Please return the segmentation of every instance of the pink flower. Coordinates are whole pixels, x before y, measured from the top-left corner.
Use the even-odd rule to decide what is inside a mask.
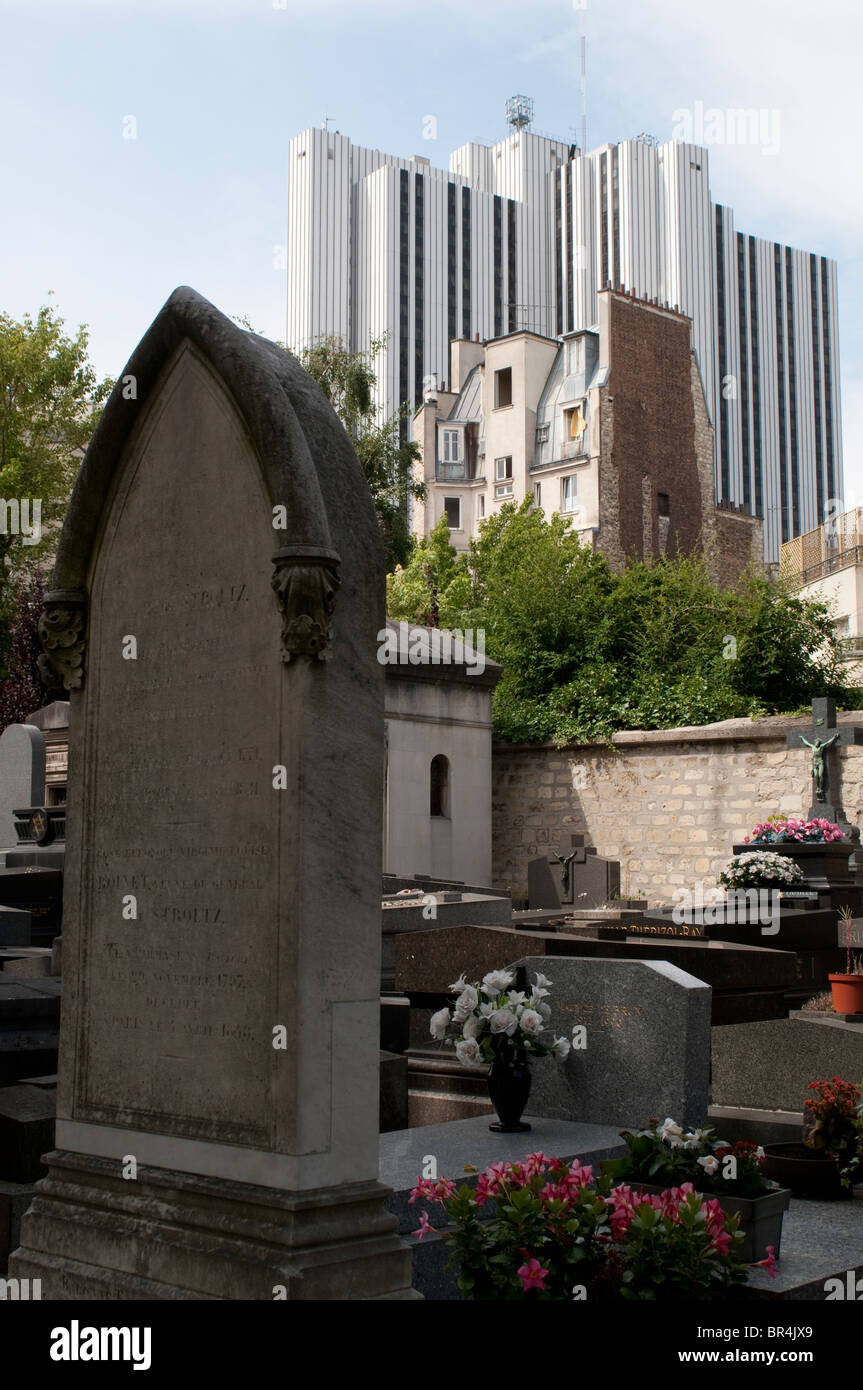
[[[410,1234],[417,1237],[420,1242],[426,1233],[433,1229],[430,1224],[427,1211],[423,1210],[420,1215],[420,1225],[418,1229]]]
[[[593,1178],[593,1169],[590,1165],[583,1167],[578,1159],[575,1159],[571,1165],[569,1175],[565,1180],[568,1186],[577,1190],[590,1184]]]
[[[775,1257],[775,1251],[773,1246],[766,1246],[767,1256],[765,1260],[754,1262],[754,1267],[765,1267],[770,1277],[777,1278],[776,1269],[777,1261]]]
[[[545,1286],[545,1279],[549,1273],[548,1269],[542,1268],[538,1259],[531,1257],[526,1264],[522,1265],[516,1272],[521,1279],[524,1293],[533,1288],[544,1290]]]
[[[409,1205],[420,1199],[429,1200],[441,1204],[455,1196],[457,1188],[454,1181],[441,1178],[436,1180],[426,1179],[420,1179],[411,1193]]]

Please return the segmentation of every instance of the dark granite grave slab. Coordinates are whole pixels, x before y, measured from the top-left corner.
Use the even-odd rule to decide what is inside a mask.
[[[443,1007],[447,986],[462,973],[470,980],[480,980],[485,973],[527,952],[555,957],[576,956],[667,961],[710,985],[713,991],[713,1024],[734,1023],[751,1019],[785,1017],[787,993],[798,989],[805,998],[819,987],[808,974],[804,979],[794,953],[761,946],[645,935],[632,937],[620,932],[600,941],[596,926],[570,924],[555,931],[532,931],[510,927],[448,928],[398,941],[396,956],[396,986],[410,996],[415,1010]],[[414,1047],[428,1044],[427,1022],[418,1027],[412,1015],[411,1042]]]
[[[60,1003],[60,980],[54,976],[35,980],[23,980],[0,972],[0,1085],[7,1085],[29,1075],[55,1073],[57,1065]]]
[[[744,1023],[712,1029],[712,1103],[718,1105],[775,1109],[795,1112],[803,1109],[809,1082],[838,1075],[857,1084],[863,1076],[863,1026],[837,1023],[824,1027],[796,1017]]]
[[[379,1123],[381,1132],[404,1129],[408,1124],[408,1058],[403,1055],[380,1051],[380,1110]]]
[[[56,1094],[43,1088],[20,1084],[0,1089],[0,1179],[17,1183],[33,1182],[46,1172],[40,1157],[53,1148],[56,1105]]]
[[[17,1183],[0,1180],[0,1277],[7,1273],[9,1254],[20,1245],[20,1226],[21,1218],[32,1202],[35,1186],[31,1183]]]

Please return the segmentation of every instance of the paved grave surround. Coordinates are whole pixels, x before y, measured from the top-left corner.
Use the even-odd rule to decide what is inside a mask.
[[[356,455],[334,411],[296,361],[273,344],[239,329],[195,292],[184,287],[172,294],[121,374],[85,458],[60,541],[53,583],[40,624],[44,671],[70,690],[68,866],[64,886],[64,979],[55,1146],[9,1267],[15,1276],[43,1278],[43,1297],[55,1299],[268,1299],[283,1285],[288,1299],[410,1298],[410,1255],[401,1247],[378,1175],[381,778],[384,674],[375,654],[384,612],[384,568],[376,516]],[[137,1179],[123,1178],[126,1156],[136,1159]],[[284,768],[285,789],[274,788],[275,768]],[[286,1029],[284,1049],[273,1046],[278,1027]]]

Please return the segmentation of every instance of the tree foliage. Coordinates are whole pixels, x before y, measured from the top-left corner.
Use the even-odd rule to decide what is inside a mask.
[[[415,479],[414,466],[420,455],[418,445],[406,439],[403,424],[407,417],[407,407],[381,422],[374,397],[376,382],[374,362],[386,342],[385,338],[372,340],[366,352],[350,352],[341,339],[324,336],[297,354],[300,363],[319,385],[335,409],[352,440],[374,500],[387,553],[388,567],[405,563],[412,549],[409,512],[411,498],[422,499],[425,495],[425,485]]]
[[[795,595],[780,582],[751,571],[729,590],[714,585],[703,556],[676,556],[653,563],[634,563],[621,573],[613,573],[603,555],[583,546],[558,515],[547,522],[528,499],[520,508],[508,503],[484,524],[466,556],[456,557],[444,518],[427,539],[418,543],[408,565],[388,577],[388,612],[394,619],[485,630],[487,654],[505,668],[493,701],[495,736],[516,741],[583,742],[608,739],[616,730],[666,728],[800,710],[815,695],[831,695],[844,705],[860,703],[863,692],[848,684],[827,606]]]
[[[98,421],[102,403],[111,389],[111,380],[100,381],[88,360],[88,332],[83,325],[70,337],[54,306],[42,305],[34,319],[28,314],[19,322],[6,313],[0,314],[0,506],[0,664],[11,672],[3,686],[8,707],[33,712],[43,691],[34,674],[37,645],[35,625],[41,600],[40,568],[50,564],[52,551],[85,448]],[[20,684],[20,695],[10,695],[10,682]],[[17,712],[5,720],[13,723]]]
[[[4,621],[4,632],[9,650],[8,670],[0,673],[6,679],[0,679],[0,732],[10,724],[24,722],[30,714],[56,697],[43,683],[37,664],[40,648],[37,628],[44,601],[44,580],[40,570],[36,569],[31,573],[21,570],[10,580],[13,600],[11,620]]]
[[[82,325],[73,338],[64,332],[64,323],[52,306],[43,305],[34,319],[28,314],[19,323],[6,314],[0,314],[0,496],[4,499],[40,499],[42,536],[37,545],[26,544],[24,535],[0,534],[0,556],[7,574],[22,566],[29,570],[42,563],[56,536],[56,524],[64,514],[80,464],[81,456],[98,421],[99,409],[111,388],[110,380],[99,382],[87,356],[88,332]]]

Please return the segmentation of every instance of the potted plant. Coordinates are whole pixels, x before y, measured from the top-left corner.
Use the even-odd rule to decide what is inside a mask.
[[[605,1178],[593,1185],[593,1169],[536,1153],[521,1162],[495,1164],[477,1179],[475,1188],[444,1179],[419,1181],[409,1200],[438,1202],[451,1224],[441,1232],[454,1253],[448,1267],[457,1265],[462,1298],[479,1300],[679,1300],[713,1300],[727,1296],[746,1279],[736,1218],[726,1216],[715,1199],[705,1201],[689,1184],[649,1197]],[[424,1209],[416,1235],[421,1241],[433,1228]]]
[[[846,973],[831,973],[828,977],[830,983],[834,1012],[841,1014],[863,1014],[863,955],[851,953],[851,927],[853,912],[849,906],[839,908],[839,916],[841,920],[846,954]]]
[[[499,1120],[489,1126],[493,1131],[507,1133],[528,1131],[531,1126],[521,1120],[529,1096],[531,1080],[528,1058],[552,1055],[563,1061],[571,1048],[567,1039],[553,1036],[547,1025],[552,1012],[544,1000],[549,996],[551,981],[540,973],[535,974],[535,987],[528,993],[525,969],[520,967],[518,977],[508,970],[489,971],[480,983],[471,985],[462,977],[449,987],[456,997],[454,1010],[447,1007],[435,1013],[430,1020],[431,1036],[437,1040],[454,1043],[457,1060],[470,1067],[489,1066],[488,1079],[489,1094]]]
[[[792,859],[770,851],[749,851],[733,854],[718,877],[719,884],[731,890],[750,888],[775,888],[790,887],[803,881],[803,871]]]
[[[626,1181],[649,1194],[690,1182],[699,1192],[716,1198],[725,1212],[738,1217],[742,1235],[741,1258],[750,1263],[763,1260],[771,1248],[778,1259],[780,1250],[783,1216],[790,1203],[791,1191],[768,1179],[764,1171],[764,1150],[749,1141],[726,1142],[708,1128],[686,1131],[669,1117],[661,1125],[651,1121],[651,1126],[635,1132],[625,1131],[620,1133],[629,1151],[623,1158],[604,1161],[602,1171],[616,1181]]]
[[[821,1080],[810,1083],[809,1089],[815,1093],[804,1103],[804,1138],[802,1143],[784,1143],[765,1146],[765,1172],[774,1180],[788,1185],[794,1195],[829,1200],[852,1196],[854,1183],[863,1179],[863,1104],[860,1087],[834,1076],[831,1081]]]

